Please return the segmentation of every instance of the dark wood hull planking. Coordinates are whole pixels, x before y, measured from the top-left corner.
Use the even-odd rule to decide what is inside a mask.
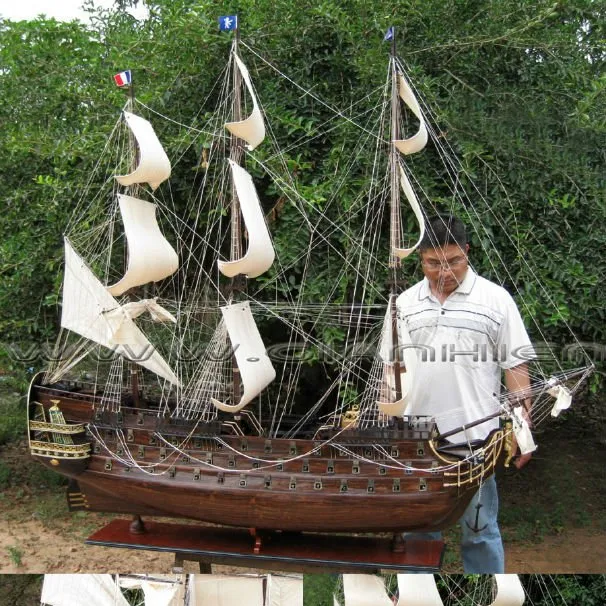
[[[77,461],[33,454],[41,463],[73,479],[72,493],[76,509],[188,518],[217,524],[284,531],[361,532],[439,530],[455,524],[475,492],[480,479],[492,474],[500,454],[502,439],[496,439],[490,456],[482,464],[453,461],[451,470],[443,471],[448,461],[434,451],[430,438],[430,424],[405,430],[344,431],[333,441],[271,438],[253,436],[219,435],[219,426],[171,420],[158,415],[157,411],[123,407],[119,413],[99,412],[99,400],[90,395],[65,391],[48,386],[32,385],[29,398],[47,410],[56,403],[68,424],[89,423],[85,439],[91,443],[90,457]],[[417,468],[412,470],[403,469],[402,464]]]

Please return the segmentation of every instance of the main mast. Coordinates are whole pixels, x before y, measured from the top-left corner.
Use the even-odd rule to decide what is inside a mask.
[[[221,410],[236,414],[261,392],[277,376],[265,352],[265,347],[254,320],[248,301],[233,301],[247,288],[243,282],[247,278],[255,278],[269,269],[274,261],[275,253],[251,175],[241,165],[244,143],[251,150],[261,143],[265,136],[265,128],[260,107],[257,101],[248,70],[237,54],[239,38],[238,33],[237,16],[220,18],[221,28],[232,30],[236,33],[232,47],[233,71],[233,98],[232,109],[234,121],[226,123],[225,127],[233,134],[230,140],[229,163],[231,170],[231,248],[229,261],[217,260],[220,273],[231,278],[226,294],[227,304],[220,307],[225,325],[233,350],[232,378],[233,404],[229,404],[214,397],[210,398],[211,403]],[[242,83],[246,84],[252,101],[252,111],[246,119],[242,119]],[[242,231],[245,227],[248,234],[246,251],[243,255]]]
[[[230,260],[234,261],[242,257],[242,230],[240,205],[236,188],[235,180],[232,175],[231,186],[231,235]],[[236,22],[235,34],[232,49],[233,73],[233,89],[232,122],[240,122],[242,118],[242,78],[235,59],[239,49],[239,23]],[[236,135],[232,133],[230,137],[230,151],[229,158],[240,167],[243,154],[243,141]],[[241,380],[240,371],[234,354],[232,358],[233,386],[233,402],[239,401],[241,390]],[[230,279],[229,298],[241,291],[244,286],[242,275],[236,275]]]
[[[234,261],[242,257],[242,232],[240,206],[234,180],[232,178],[231,187],[231,235],[230,260]],[[233,69],[233,88],[232,121],[237,122],[241,121],[242,117],[242,80],[240,72],[236,64],[235,57],[238,53],[239,47],[239,25],[236,25],[235,34],[232,47]],[[236,135],[232,133],[230,137],[230,151],[229,158],[238,165],[241,165],[241,161],[243,154],[243,141]],[[231,281],[231,290],[230,295],[238,290],[238,283],[239,277],[235,276]]]

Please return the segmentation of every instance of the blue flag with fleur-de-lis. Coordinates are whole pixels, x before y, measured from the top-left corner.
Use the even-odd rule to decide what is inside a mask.
[[[389,41],[393,39],[394,35],[394,26],[390,26],[384,36],[384,41]]]
[[[219,23],[221,31],[232,31],[237,29],[237,15],[232,15],[228,16],[223,16],[219,17]]]

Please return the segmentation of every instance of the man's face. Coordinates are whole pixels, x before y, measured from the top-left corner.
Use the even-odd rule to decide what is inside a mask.
[[[457,289],[460,283],[464,280],[468,267],[467,253],[469,248],[467,243],[464,249],[460,248],[457,244],[450,244],[443,247],[426,249],[421,252],[421,263],[423,271],[429,282],[432,292],[448,296]]]

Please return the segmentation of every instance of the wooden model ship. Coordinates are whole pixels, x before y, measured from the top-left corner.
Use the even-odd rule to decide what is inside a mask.
[[[215,137],[205,147],[197,182],[201,190],[179,215],[161,185],[171,175],[171,165],[149,121],[135,114],[137,103],[131,98],[123,115],[133,142],[128,170],[120,159],[116,181],[122,188],[108,205],[107,196],[78,207],[65,236],[65,268],[61,324],[65,334],[57,364],[34,378],[29,393],[29,444],[33,458],[71,479],[68,492],[70,509],[181,517],[227,525],[273,530],[333,532],[439,530],[455,523],[484,479],[491,475],[510,447],[513,435],[528,435],[528,428],[505,395],[498,400],[503,425],[485,440],[453,444],[439,435],[434,418],[406,416],[407,396],[414,378],[414,360],[398,353],[395,312],[396,274],[402,260],[416,248],[401,247],[400,191],[404,193],[423,231],[423,214],[402,159],[424,148],[430,127],[393,51],[385,106],[390,108],[389,163],[386,176],[376,176],[366,209],[382,207],[390,214],[390,249],[380,245],[386,222],[369,215],[360,234],[359,260],[343,259],[343,271],[351,274],[351,303],[345,311],[309,300],[298,269],[298,290],[291,289],[290,268],[318,263],[311,242],[326,244],[341,229],[323,210],[297,193],[297,187],[252,152],[265,139],[265,119],[235,37],[231,54],[232,84],[226,114],[203,130]],[[244,169],[244,161],[271,176],[301,220],[310,243],[297,260],[278,258],[251,175]],[[341,323],[348,347],[374,339],[372,360],[334,356],[332,384],[311,402],[305,388],[305,353],[323,344],[318,324],[324,316],[326,324]],[[561,384],[577,372],[537,377],[532,389],[535,407],[561,409],[570,403],[570,392]],[[391,295],[370,306],[364,282],[381,258],[391,277]],[[254,318],[264,318],[259,326],[303,346],[296,354],[276,360],[269,356]],[[400,137],[400,115],[404,109],[418,122],[418,132],[407,140]],[[86,363],[100,351],[110,352],[109,362]],[[244,91],[253,109],[242,117]],[[380,356],[381,349],[394,347],[395,356]],[[126,260],[126,272],[121,277],[114,272]],[[109,219],[100,218],[99,207],[108,211]],[[380,132],[371,140],[386,145]],[[122,226],[127,240],[116,235]],[[232,135],[227,141],[223,124]]]

